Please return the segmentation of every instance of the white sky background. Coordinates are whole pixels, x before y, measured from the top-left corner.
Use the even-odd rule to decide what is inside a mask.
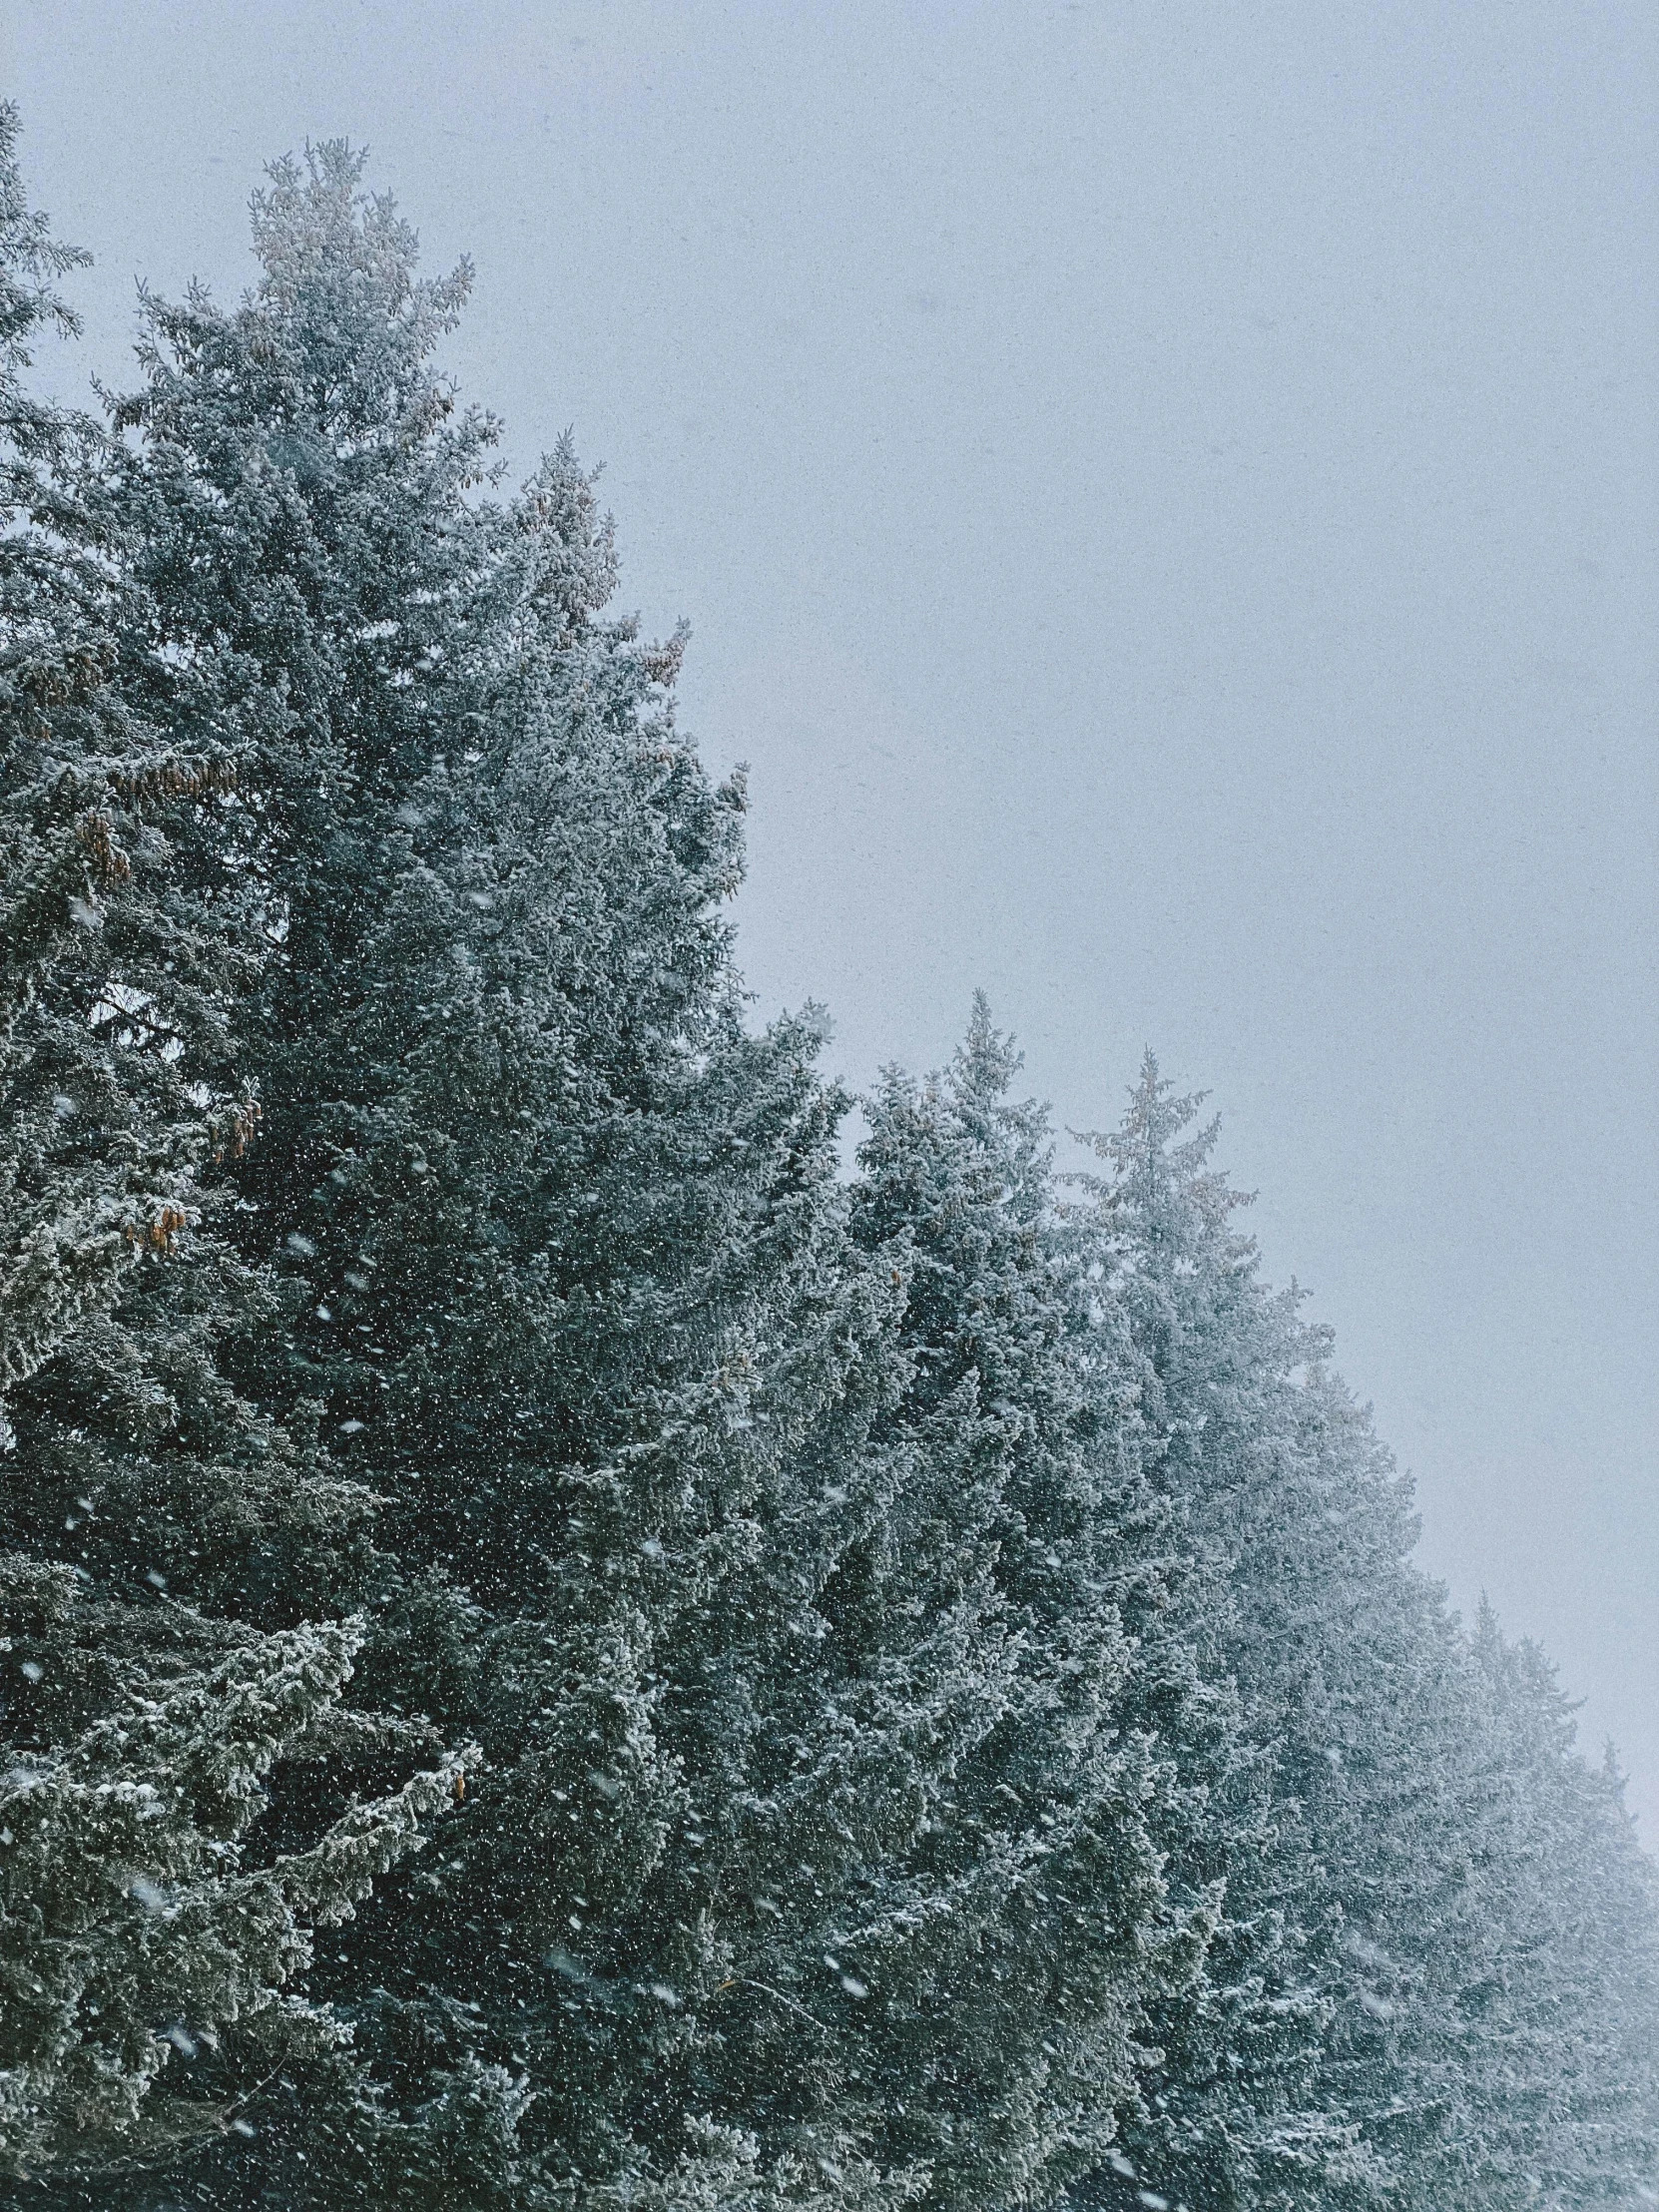
[[[1659,15],[1647,0],[1477,0],[949,6],[366,0],[244,6],[12,0],[0,79],[24,110],[26,172],[62,234],[94,250],[80,363],[124,383],[135,275],[170,292],[198,272],[229,297],[249,276],[245,203],[265,158],[337,133],[367,142],[438,268],[471,251],[479,284],[451,364],[507,421],[515,468],[572,422],[618,513],[628,601],[658,630],[692,619],[684,714],[713,765],[753,764],[752,878],[740,904],[744,959],[762,1009],[826,1000],[848,1079],[946,1055],[982,982],[1063,1124],[1112,1122],[1147,1041],[1182,1085],[1210,1089],[1273,1276],[1309,1283],[1351,1380],[1419,1483],[1427,1564],[1544,1641],[1585,1703],[1585,1736],[1618,1738],[1650,1843],[1659,1835],[1659,1091],[1655,550],[1659,510],[1655,220]]]

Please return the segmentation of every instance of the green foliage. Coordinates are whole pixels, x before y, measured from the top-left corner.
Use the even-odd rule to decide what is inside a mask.
[[[375,1804],[354,1806],[305,1849],[260,1861],[248,1835],[264,1806],[264,1779],[279,1759],[323,1759],[361,1628],[346,1623],[244,1638],[221,1660],[214,1625],[187,1616],[157,1621],[148,1651],[135,1652],[132,1623],[84,1604],[70,1571],[26,1566],[13,1556],[1,1563],[8,1661],[29,1681],[42,1750],[21,1750],[0,1786],[0,1978],[6,1997],[0,2048],[0,2160],[13,2176],[50,2162],[72,2169],[192,2140],[234,2124],[251,2076],[342,2039],[338,2021],[284,1987],[310,1963],[314,1930],[348,1917],[375,1879],[420,1841],[423,1822],[450,1799],[466,1762],[451,1757]],[[75,1730],[73,1711],[92,1700],[100,1717]],[[133,1654],[112,1670],[113,1651]]]
[[[140,712],[115,673],[143,600],[94,520],[110,456],[91,431],[17,396],[29,329],[57,314],[45,280],[73,264],[22,209],[10,110],[0,117],[0,363],[8,533],[0,539],[0,898],[6,953],[0,983],[0,1442],[8,1453],[0,1505],[0,1628],[8,1762],[0,1793],[0,2167],[82,2169],[219,2131],[253,2083],[288,2052],[338,2043],[340,2024],[287,1987],[310,1960],[310,1930],[339,1918],[408,1849],[463,1770],[450,1758],[273,1853],[250,1835],[277,1761],[323,1757],[360,1630],[325,1621],[263,1634],[238,1612],[287,1615],[355,1548],[368,1497],[233,1389],[219,1366],[227,1338],[263,1324],[269,1288],[215,1233],[225,1203],[203,1180],[248,1142],[259,1116],[231,1061],[231,1008],[262,960],[239,885],[237,739],[259,723],[258,702],[208,752],[180,750],[217,689],[211,669],[173,686],[177,716]],[[403,1762],[436,1739],[376,1735]]]
[[[1209,1165],[1215,1130],[1192,1131],[1197,1101],[1174,1099],[1149,1059],[1120,1130],[1095,1141],[1111,1172],[1091,1185],[1092,1233],[1116,1276],[1143,1359],[1159,1482],[1180,1510],[1188,1577],[1180,1629],[1237,1688],[1243,1752],[1179,1849],[1227,1869],[1226,1913],[1194,2003],[1165,2008],[1158,2022],[1167,2053],[1155,2095],[1125,2131],[1124,2157],[1156,2190],[1195,2205],[1628,2203],[1655,2170],[1652,2034],[1659,2012],[1651,1876],[1610,1783],[1592,1778],[1573,1751],[1564,1705],[1536,1661],[1506,1651],[1488,1619],[1470,1640],[1408,1557],[1415,1535],[1407,1488],[1330,1366],[1330,1335],[1301,1321],[1298,1298],[1262,1286],[1254,1247],[1231,1226],[1240,1201]],[[1135,2184],[1107,2168],[1093,2194],[1132,2202]]]
[[[756,1032],[721,908],[742,874],[743,780],[714,785],[673,715],[679,653],[612,615],[613,533],[567,439],[510,498],[489,465],[494,429],[433,367],[468,281],[419,277],[413,235],[342,145],[276,167],[253,212],[261,276],[242,302],[145,300],[139,386],[104,431],[28,401],[19,380],[68,268],[17,183],[8,113],[0,164],[0,1377],[9,1416],[0,1527],[8,1772],[0,1785],[0,2156],[41,2212],[242,2206],[511,2212],[1169,2204],[1274,2208],[1620,2203],[1654,2176],[1655,1903],[1612,1780],[1584,1769],[1548,1670],[1484,1621],[1470,1638],[1410,1564],[1410,1503],[1295,1298],[1266,1290],[1209,1146],[1149,1063],[1097,1177],[1064,1194],[1041,1110],[1010,1096],[1019,1061],[982,1004],[943,1074],[883,1080],[850,1176],[814,1010]]]

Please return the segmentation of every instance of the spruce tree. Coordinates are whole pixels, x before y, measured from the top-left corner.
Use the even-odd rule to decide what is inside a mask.
[[[1330,2010],[1309,1951],[1308,1835],[1281,1768],[1277,1712],[1265,1711],[1249,1668],[1251,1571],[1259,1534],[1283,1504],[1280,1394],[1303,1341],[1295,1300],[1271,1299],[1256,1281],[1254,1249],[1230,1226],[1240,1200],[1208,1165],[1216,1130],[1191,1130],[1197,1102],[1174,1098],[1149,1055],[1118,1130],[1090,1140],[1110,1172],[1075,1178],[1074,1232],[1099,1291],[1099,1315],[1131,1340],[1148,1482],[1157,1505],[1164,1585],[1161,1602],[1135,1610],[1150,1678],[1188,1679],[1184,1716],[1165,1735],[1182,1784],[1161,1835],[1173,1880],[1210,1888],[1222,1901],[1205,1968],[1187,1992],[1156,2006],[1148,2029],[1161,2057],[1124,2129],[1119,2153],[1098,2171],[1084,2194],[1093,2202],[1133,2204],[1143,2188],[1198,2208],[1244,2205],[1295,2208],[1372,2202],[1383,2179],[1348,2114],[1322,2102],[1315,2077]]]
[[[856,1218],[861,1242],[890,1256],[907,1289],[900,1339],[912,1369],[904,1395],[885,1426],[909,1462],[862,1627],[875,1667],[927,1684],[941,1622],[968,1601],[979,1628],[967,1650],[967,1732],[934,1783],[926,1834],[913,1849],[921,1889],[889,1937],[905,2002],[883,2008],[892,2080],[941,2079],[933,2108],[910,2131],[945,2202],[1040,2203],[1096,2165],[1135,2090],[1148,2007],[1192,1983],[1214,1927],[1213,1895],[1172,1896],[1158,1845],[1176,1783],[1153,1713],[1159,1702],[1125,1618],[1159,1587],[1141,1465],[1131,1345],[1086,1321],[1095,1296],[1054,1213],[1050,1138],[1043,1109],[1008,1096],[1020,1061],[978,998],[966,1040],[945,1073],[918,1085],[894,1071],[870,1105]],[[1158,1718],[1190,1718],[1178,1694]]]
[[[421,279],[413,235],[342,145],[276,167],[253,212],[262,276],[240,304],[146,299],[140,388],[116,408],[117,440],[22,397],[23,356],[65,266],[6,168],[0,203],[2,1002],[0,1344],[11,1426],[0,1537],[11,1761],[0,1804],[1,2145],[43,2207],[719,2208],[1174,2204],[1270,2208],[1616,2202],[1652,2175],[1654,1899],[1611,1781],[1582,1767],[1548,1671],[1484,1622],[1470,1639],[1410,1563],[1410,1501],[1292,1295],[1268,1292],[1202,1133],[1150,1066],[1080,1203],[1058,1204],[1044,1115],[1009,1096],[1018,1061],[982,1007],[944,1075],[884,1080],[850,1181],[815,1010],[754,1032],[721,906],[742,873],[743,779],[714,783],[674,719],[678,655],[615,613],[612,529],[567,439],[511,497],[490,470],[494,428],[433,367],[468,278]]]
[[[982,1006],[949,1072],[918,1086],[895,1072],[872,1101],[840,1271],[855,1281],[858,1253],[889,1319],[859,1390],[789,1442],[775,1516],[745,1594],[749,1727],[728,1741],[752,1746],[730,1861],[754,1914],[735,1928],[720,2048],[706,2063],[729,2113],[766,2113],[772,2137],[844,2171],[855,2147],[939,2204],[1042,2203],[1099,2156],[1143,2056],[1135,2038],[1148,1992],[1190,1978],[1209,1924],[1170,1909],[1149,1833],[1166,1776],[1151,1746],[1127,1719],[1132,1651],[1113,1603],[1133,1542],[1125,1501],[1134,1476],[1109,1381],[1076,1357],[1094,1351],[1071,1326],[1079,1283],[1052,1235],[1043,1116],[1005,1097],[1016,1062]]]
[[[1321,2204],[1352,2198],[1409,2205],[1615,2202],[1650,2158],[1652,2004],[1644,1995],[1655,1929],[1627,1826],[1574,1758],[1537,1687],[1520,1697],[1487,1628],[1473,1647],[1408,1555],[1416,1534],[1407,1488],[1330,1366],[1330,1338],[1260,1282],[1255,1248],[1230,1225],[1239,1201],[1209,1165],[1215,1129],[1190,1134],[1196,1102],[1174,1099],[1149,1060],[1121,1131],[1096,1142],[1114,1171],[1093,1193],[1147,1367],[1146,1407],[1160,1442],[1161,1480],[1182,1509],[1194,1571],[1186,1624],[1207,1673],[1235,1683],[1268,1845],[1200,1828],[1188,1849],[1223,1850],[1229,1907],[1212,1959],[1235,1962],[1228,2002],[1209,1994],[1167,2016],[1167,2075],[1145,2123],[1126,2140],[1139,2177],[1190,2203]],[[1627,1970],[1607,1973],[1596,1918],[1621,1929]]]
[[[1504,2182],[1561,2203],[1620,2204],[1648,2202],[1659,2174],[1659,1891],[1651,1859],[1638,1850],[1613,1750],[1594,1768],[1578,1752],[1572,1709],[1544,1655],[1533,1644],[1508,1642],[1483,1602],[1469,1643],[1484,1757],[1471,1810],[1474,1837],[1498,1824],[1506,1848],[1489,1856],[1505,1938],[1481,1979],[1466,1975],[1456,1994],[1460,2010],[1478,2023],[1473,2104],[1483,2108],[1482,2162]]]
[[[284,1415],[319,1404],[324,1437],[385,1502],[366,1693],[425,1723],[479,1729],[491,1764],[441,1869],[390,1897],[316,1985],[373,2055],[402,2131],[375,2151],[382,2188],[499,2190],[504,2202],[694,2156],[699,1995],[722,1978],[706,1846],[732,1783],[721,1723],[744,1697],[721,1644],[741,1615],[726,1591],[759,1542],[778,1452],[750,1403],[772,1384],[779,1433],[839,1397],[882,1314],[864,1282],[842,1283],[830,1099],[811,1073],[812,1023],[746,1037],[718,899],[735,881],[741,791],[713,788],[667,714],[675,651],[641,647],[632,623],[597,620],[613,576],[607,527],[567,451],[508,506],[467,502],[486,426],[450,410],[425,358],[461,287],[423,287],[410,275],[414,243],[385,204],[360,201],[355,158],[330,148],[303,174],[280,168],[256,220],[267,276],[241,309],[153,306],[147,387],[122,415],[143,437],[120,488],[168,653],[189,663],[211,648],[288,701],[294,722],[249,764],[270,838],[271,978],[245,1009],[239,1044],[265,1086],[262,1144],[242,1174],[247,1264],[275,1271],[281,1325],[227,1348],[229,1371]],[[317,2103],[268,2115],[235,2183],[202,2169],[195,2185],[326,2202],[359,2122]],[[717,2128],[708,2155],[722,2174],[737,2154]]]
[[[288,1986],[310,1956],[313,1928],[348,1915],[373,1878],[409,1849],[462,1770],[450,1761],[274,1853],[255,1825],[276,1760],[326,1755],[361,1625],[297,1625],[264,1634],[226,1619],[216,1602],[251,1550],[347,1545],[362,1504],[222,1382],[214,1352],[229,1311],[258,1309],[261,1290],[216,1236],[210,1170],[247,1141],[258,1117],[227,1055],[226,996],[257,966],[235,885],[241,829],[229,826],[239,729],[200,745],[215,686],[201,671],[177,682],[177,715],[149,720],[113,676],[136,604],[96,497],[108,455],[92,425],[30,401],[20,384],[36,329],[74,323],[50,286],[75,262],[28,210],[15,160],[16,115],[0,110],[0,1385],[4,1385],[0,1581],[8,1770],[0,1789],[0,2167],[14,2177],[76,2174],[232,2126],[250,2081],[294,2056],[334,2056],[338,2025]],[[218,1523],[218,1575],[200,1575],[202,1528]]]

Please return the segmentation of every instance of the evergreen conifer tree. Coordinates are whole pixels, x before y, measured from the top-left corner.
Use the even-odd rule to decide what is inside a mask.
[[[754,1917],[735,1929],[718,2071],[726,2112],[765,2111],[790,2145],[845,2169],[836,2134],[939,2204],[1042,2203],[1099,2156],[1143,2056],[1136,2039],[1147,1993],[1191,1978],[1209,1923],[1170,1910],[1149,1833],[1166,1777],[1153,1748],[1126,1718],[1132,1653],[1113,1604],[1131,1546],[1124,1495],[1134,1482],[1110,1381],[1076,1360],[1096,1348],[1071,1326],[1079,1284],[1052,1235],[1042,1115],[1005,1097],[1016,1062],[980,1004],[967,1042],[945,1075],[918,1086],[895,1073],[872,1102],[842,1274],[862,1255],[888,1324],[855,1393],[840,1385],[841,1412],[797,1433],[779,1467],[781,1501],[750,1583],[749,1727],[728,1740],[753,1745],[731,1862]]]
[[[1096,2165],[1134,2091],[1147,2007],[1192,1983],[1214,1926],[1213,1896],[1171,1897],[1157,1845],[1174,1782],[1125,1615],[1158,1579],[1147,1549],[1131,1345],[1083,1324],[1092,1293],[1055,1218],[1046,1115],[1008,1095],[1020,1062],[978,998],[966,1040],[947,1071],[919,1086],[895,1071],[870,1105],[856,1220],[861,1242],[890,1256],[907,1289],[900,1333],[911,1379],[881,1432],[903,1447],[906,1470],[865,1608],[866,1667],[896,1673],[910,1696],[935,1673],[939,1625],[968,1610],[976,1632],[964,1638],[966,1732],[932,1782],[925,1837],[911,1849],[923,1887],[894,1913],[891,1967],[903,1999],[883,2009],[891,2079],[948,2083],[912,2130],[945,2202],[1040,2203]],[[915,1731],[898,1716],[888,1732],[907,1743]]]
[[[94,496],[106,455],[92,425],[31,402],[20,385],[32,333],[48,320],[74,327],[50,285],[74,261],[28,211],[15,160],[16,116],[0,110],[0,1385],[4,1385],[0,1600],[8,1770],[0,1787],[0,2167],[13,2176],[85,2170],[227,2128],[250,2079],[296,2054],[334,2054],[338,2025],[286,1987],[309,1957],[314,1926],[337,1920],[412,1843],[462,1771],[452,1760],[274,1854],[254,1828],[276,1760],[325,1754],[361,1628],[343,1622],[259,1633],[217,1609],[257,1523],[261,1548],[348,1546],[362,1504],[224,1384],[214,1359],[227,1308],[257,1311],[261,1290],[216,1237],[204,1171],[246,1142],[256,1115],[227,1058],[226,994],[255,967],[235,890],[234,732],[197,749],[212,679],[182,683],[179,716],[157,723],[139,713],[112,674],[136,607]],[[199,1574],[203,1528],[218,1524],[219,1574]]]
[[[1456,1993],[1460,2011],[1478,2024],[1467,2102],[1478,2111],[1479,2166],[1504,2186],[1565,2203],[1645,2204],[1659,2175],[1659,1907],[1652,1861],[1637,1848],[1613,1751],[1593,1769],[1577,1751],[1570,1705],[1537,1647],[1507,1642],[1483,1602],[1470,1643],[1483,1757],[1471,1796],[1471,1834],[1501,1823],[1503,1849],[1490,1852],[1488,1883],[1502,1899],[1502,1939],[1483,1978],[1466,1975]]]
[[[1149,2031],[1163,2056],[1124,2132],[1119,2157],[1098,2171],[1086,2194],[1097,2202],[1133,2204],[1143,2187],[1192,2206],[1319,2207],[1372,2202],[1383,2180],[1348,2114],[1321,2101],[1315,2077],[1330,2010],[1309,1951],[1307,1873],[1311,1844],[1281,1769],[1277,1713],[1264,1711],[1250,1665],[1252,1573],[1265,1529],[1279,1527],[1283,1565],[1296,1567],[1298,1540],[1276,1520],[1285,1509],[1281,1394],[1303,1350],[1295,1299],[1272,1299],[1256,1281],[1254,1249],[1230,1225],[1240,1201],[1209,1165],[1215,1129],[1191,1131],[1197,1102],[1174,1098],[1149,1055],[1118,1131],[1091,1140],[1110,1170],[1105,1178],[1080,1177],[1074,1229],[1116,1328],[1126,1328],[1135,1351],[1144,1460],[1160,1516],[1166,1601],[1135,1614],[1151,1676],[1193,1677],[1185,1704],[1199,1725],[1175,1725],[1166,1736],[1183,1784],[1161,1836],[1173,1878],[1214,1886],[1223,1901],[1204,1972],[1175,2002],[1156,2005]]]
[[[718,899],[735,881],[741,789],[712,787],[666,711],[676,650],[641,647],[633,624],[596,619],[613,581],[608,528],[566,449],[507,507],[467,501],[488,426],[450,411],[425,359],[460,290],[415,282],[412,240],[385,204],[360,201],[355,158],[329,148],[303,174],[281,168],[256,218],[267,276],[241,309],[153,307],[147,388],[124,414],[144,440],[119,489],[169,653],[190,663],[212,649],[287,700],[294,720],[248,765],[272,838],[264,889],[277,950],[239,1032],[267,1108],[238,1223],[249,1265],[275,1271],[281,1325],[231,1345],[227,1366],[265,1404],[321,1407],[323,1436],[384,1502],[366,1694],[427,1726],[477,1728],[491,1761],[441,1869],[389,1897],[316,1985],[373,2055],[403,2132],[380,2152],[380,2185],[514,2201],[698,2162],[754,2191],[742,2131],[699,2135],[697,2000],[719,1983],[723,1935],[705,1900],[737,1759],[723,1727],[745,1709],[732,1582],[778,1514],[776,1443],[830,1399],[832,1421],[882,1313],[863,1276],[843,1282],[830,1098],[812,1074],[813,1024],[746,1037]],[[287,2205],[329,2200],[357,2120],[311,2106],[268,2119],[234,2183],[203,2170],[193,2187],[262,2188]]]
[[[1095,1192],[1147,1367],[1146,1406],[1160,1441],[1161,1480],[1182,1507],[1195,1574],[1188,1626],[1207,1670],[1236,1684],[1265,1820],[1256,1840],[1224,1842],[1235,1969],[1229,2002],[1210,1995],[1169,2016],[1163,2106],[1129,2143],[1144,2170],[1191,2204],[1491,2203],[1616,2201],[1649,2160],[1652,2006],[1630,1993],[1646,1982],[1654,1931],[1628,1829],[1570,1752],[1535,1683],[1519,1698],[1489,1627],[1472,1646],[1408,1556],[1415,1534],[1406,1487],[1329,1364],[1329,1334],[1301,1322],[1296,1293],[1274,1297],[1260,1282],[1254,1248],[1229,1222],[1238,1200],[1209,1166],[1214,1129],[1189,1135],[1196,1102],[1174,1099],[1149,1060],[1121,1131],[1097,1143],[1115,1171]],[[1626,1971],[1606,1974],[1586,1929],[1562,1903],[1591,1894],[1625,1942]],[[1556,1990],[1573,1985],[1578,2018],[1568,2038]],[[1599,2055],[1579,2068],[1567,2058],[1572,2043]],[[1540,1903],[1541,1863],[1556,1910]]]
[[[722,905],[742,871],[743,779],[713,783],[673,715],[678,654],[609,612],[618,568],[594,484],[564,440],[513,498],[490,470],[494,428],[432,366],[468,278],[420,279],[413,236],[343,145],[276,167],[254,209],[261,278],[238,306],[146,299],[141,388],[116,409],[120,440],[24,397],[25,353],[68,264],[22,198],[7,119],[0,175],[0,1373],[8,1418],[0,1545],[9,1770],[0,1788],[0,2153],[42,2212],[213,2207],[758,2212],[1184,2203],[1190,2210],[1623,2202],[1653,2178],[1655,1901],[1611,1779],[1584,1769],[1548,1669],[1483,1621],[1471,1639],[1410,1562],[1410,1501],[1298,1305],[1265,1289],[1203,1135],[1150,1064],[1081,1204],[1057,1203],[1044,1115],[1009,1096],[1018,1061],[982,1006],[943,1076],[885,1078],[849,1181],[815,1011],[752,1031]]]

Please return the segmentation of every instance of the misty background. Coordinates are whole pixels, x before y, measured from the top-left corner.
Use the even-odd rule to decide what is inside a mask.
[[[1418,1485],[1425,1564],[1547,1645],[1583,1707],[1585,1748],[1617,1739],[1650,1848],[1659,1837],[1659,901],[1656,126],[1659,14],[1637,0],[1374,5],[773,5],[362,0],[252,6],[12,0],[0,53],[33,197],[98,264],[71,283],[87,338],[41,364],[56,391],[129,382],[135,276],[174,294],[196,274],[229,298],[251,277],[245,202],[270,156],[349,134],[421,232],[429,271],[474,256],[475,302],[445,355],[467,391],[503,413],[515,473],[570,423],[618,518],[627,604],[659,632],[691,619],[683,716],[713,767],[752,763],[751,880],[739,903],[742,957],[762,1014],[818,997],[836,1019],[830,1064],[858,1086],[889,1058],[921,1068],[948,1054],[982,983],[1063,1127],[1111,1124],[1146,1043],[1182,1087],[1209,1090],[1272,1277],[1308,1284],[1349,1377]]]

